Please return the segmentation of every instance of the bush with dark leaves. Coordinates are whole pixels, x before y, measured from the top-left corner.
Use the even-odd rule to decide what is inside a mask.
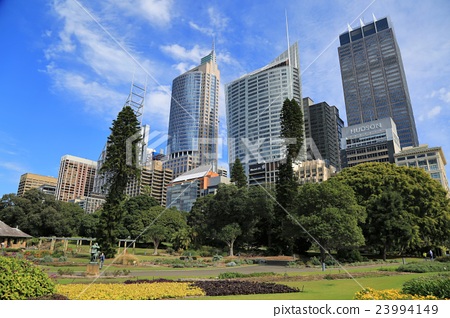
[[[198,287],[205,291],[207,296],[216,296],[239,295],[262,294],[285,293],[299,292],[301,290],[284,285],[272,283],[263,283],[246,281],[222,280],[220,281],[197,281],[193,282],[193,285]]]

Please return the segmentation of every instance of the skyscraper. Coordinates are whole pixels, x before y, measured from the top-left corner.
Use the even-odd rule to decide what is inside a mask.
[[[383,18],[350,30],[340,35],[340,45],[338,49],[348,125],[350,126],[388,117],[392,117],[396,125],[401,147],[418,146],[418,137],[400,51],[395,36],[390,19]]]
[[[300,106],[302,105],[298,44],[294,43],[289,49],[284,52],[269,64],[255,71],[245,75],[227,84],[225,88],[226,97],[229,165],[232,165],[238,157],[243,165],[250,184],[252,178],[248,178],[250,172],[258,172],[258,180],[267,183],[276,181],[276,170],[278,165],[268,163],[275,163],[285,158],[284,143],[280,138],[281,134],[281,127],[280,118],[282,106],[286,98],[295,99]],[[304,151],[301,156],[305,156]],[[260,175],[264,175],[261,180]]]
[[[217,172],[218,150],[217,144],[218,138],[218,128],[219,120],[218,116],[219,96],[220,72],[216,63],[215,49],[210,54],[202,58],[200,65],[173,79],[168,133],[167,158],[164,167],[172,170],[174,178],[190,170],[203,165],[212,165]]]
[[[61,159],[56,190],[56,200],[66,201],[89,196],[93,189],[95,175],[98,162],[90,160],[69,155],[65,155]]]
[[[330,106],[327,102],[316,103],[308,97],[303,99],[303,103],[305,128],[306,143],[308,147],[316,146],[321,158],[310,158],[313,159],[322,159],[339,171],[341,169],[340,148],[340,143],[342,135],[342,128],[344,127],[344,123],[339,115],[339,111],[336,106]],[[309,145],[309,143],[313,141],[314,141],[314,145]],[[314,155],[314,150],[310,152]]]

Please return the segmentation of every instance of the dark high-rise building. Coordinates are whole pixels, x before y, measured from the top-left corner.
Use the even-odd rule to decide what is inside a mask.
[[[400,51],[395,36],[390,19],[384,18],[360,26],[340,35],[340,47],[338,48],[341,72],[346,109],[348,126],[355,125],[379,119],[392,117],[396,125],[401,147],[418,146],[418,137]]]
[[[308,97],[303,99],[303,103],[304,113],[306,143],[308,148],[308,152],[314,157],[310,159],[322,159],[333,166],[339,171],[341,167],[340,150],[340,142],[342,135],[342,128],[344,127],[344,123],[340,116],[337,107],[328,105],[326,102],[316,103]],[[315,148],[321,156],[319,157],[315,156]],[[314,145],[312,145],[312,141],[314,141]]]

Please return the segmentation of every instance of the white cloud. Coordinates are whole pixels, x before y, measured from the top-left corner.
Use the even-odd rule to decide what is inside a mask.
[[[450,103],[450,90],[449,90],[445,88],[442,88],[437,91],[434,91],[432,92],[430,97],[438,97],[440,100],[445,102],[446,103]]]
[[[108,86],[95,81],[92,81],[80,74],[62,69],[55,68],[49,65],[46,71],[54,78],[54,87],[60,90],[72,92],[76,96],[85,102],[85,110],[92,113],[101,114],[105,114],[114,118],[125,102],[127,97],[125,94],[121,94],[110,88]]]
[[[24,173],[25,170],[26,172],[26,168],[20,164],[15,162],[0,162],[0,167],[7,170],[14,172]]]
[[[199,64],[201,58],[208,54],[210,50],[200,48],[200,46],[196,45],[191,49],[189,50],[182,46],[178,44],[169,45],[161,46],[161,50],[166,53],[173,58],[177,60],[186,61],[191,61],[195,63]]]
[[[161,85],[155,88],[154,88],[147,92],[145,107],[144,112],[144,119],[146,119],[153,124],[150,130],[159,130],[167,132],[170,108],[171,96],[171,87]]]
[[[226,17],[214,7],[209,7],[208,9],[208,13],[210,20],[211,24],[215,30],[220,31],[221,31],[225,30],[228,25],[228,23],[229,19]]]
[[[442,109],[442,107],[440,106],[435,106],[425,113],[420,114],[418,118],[421,122],[423,121],[432,119],[436,117],[441,113]]]
[[[123,14],[130,16],[134,16],[142,18],[149,22],[151,24],[157,26],[164,26],[170,23],[172,18],[173,6],[173,0],[142,0],[132,1],[114,0],[110,0],[110,3],[114,6],[123,10]]]
[[[201,33],[205,34],[209,36],[213,36],[214,35],[214,31],[210,28],[202,27],[195,23],[191,21],[190,23],[189,21],[189,25],[194,29],[201,32]]]

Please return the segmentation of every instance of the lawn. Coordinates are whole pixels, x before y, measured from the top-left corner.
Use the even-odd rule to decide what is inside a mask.
[[[358,278],[356,281],[352,279],[326,280],[328,279],[310,281],[294,282],[284,282],[280,281],[279,283],[292,287],[296,287],[304,291],[297,293],[278,294],[256,295],[232,296],[204,297],[199,297],[195,299],[208,299],[215,300],[219,299],[230,300],[349,300],[353,299],[354,294],[362,289],[361,287],[371,287],[375,289],[401,289],[404,282],[417,277],[423,276],[428,274],[407,274],[391,276],[364,278]]]

